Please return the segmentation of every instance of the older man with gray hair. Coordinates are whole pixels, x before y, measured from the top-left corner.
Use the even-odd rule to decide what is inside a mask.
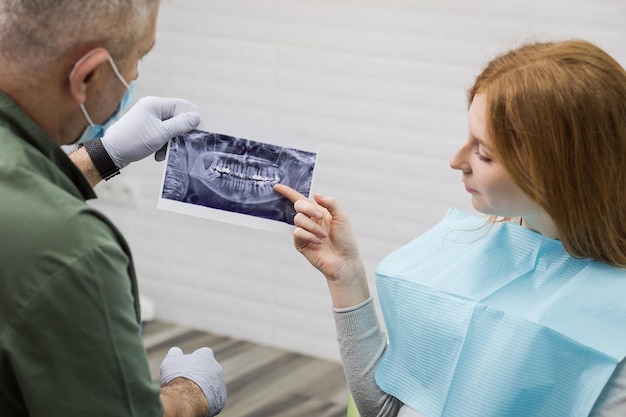
[[[96,195],[91,187],[118,174],[122,168],[155,152],[173,138],[198,126],[199,116],[194,113],[175,113],[176,106],[185,100],[153,97],[142,99],[117,122],[118,116],[130,101],[140,60],[153,47],[159,0],[0,0],[0,231],[0,409],[3,417],[42,416],[214,416],[222,410],[227,396],[222,370],[208,347],[186,355],[174,346],[161,364],[161,387],[151,381],[146,354],[140,335],[140,317],[137,281],[129,248],[119,230],[102,214],[85,203]],[[60,146],[77,143],[77,150],[68,156]]]

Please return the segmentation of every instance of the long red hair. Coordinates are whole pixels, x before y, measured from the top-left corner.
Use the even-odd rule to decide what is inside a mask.
[[[626,72],[620,64],[600,48],[586,41],[571,40],[559,42],[540,42],[527,44],[507,52],[493,59],[476,79],[468,94],[470,104],[477,93],[485,93],[487,100],[487,123],[495,154],[519,187],[553,219],[564,247],[574,256],[592,258],[617,266],[626,267]]]

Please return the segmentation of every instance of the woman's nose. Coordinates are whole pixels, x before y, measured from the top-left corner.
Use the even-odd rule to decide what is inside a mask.
[[[465,143],[454,153],[449,162],[451,168],[453,169],[460,170],[467,173],[471,171],[471,167],[469,163],[469,158],[467,157],[469,148],[468,143]]]

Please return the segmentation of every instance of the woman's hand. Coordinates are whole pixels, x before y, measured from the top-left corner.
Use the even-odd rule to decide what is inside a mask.
[[[337,203],[334,198],[318,195],[314,195],[314,201],[308,199],[300,193],[283,184],[276,184],[273,189],[294,203],[295,214],[294,246],[315,267],[325,275],[330,289],[334,307],[340,308],[353,306],[369,298],[365,269],[359,254],[358,246],[347,216]]]

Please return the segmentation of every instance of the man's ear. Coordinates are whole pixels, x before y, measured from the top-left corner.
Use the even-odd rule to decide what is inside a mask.
[[[109,52],[103,48],[95,48],[88,52],[77,61],[69,76],[70,90],[72,96],[80,105],[86,101],[87,93],[90,84],[94,79],[97,69],[101,64],[106,62],[108,66]]]

